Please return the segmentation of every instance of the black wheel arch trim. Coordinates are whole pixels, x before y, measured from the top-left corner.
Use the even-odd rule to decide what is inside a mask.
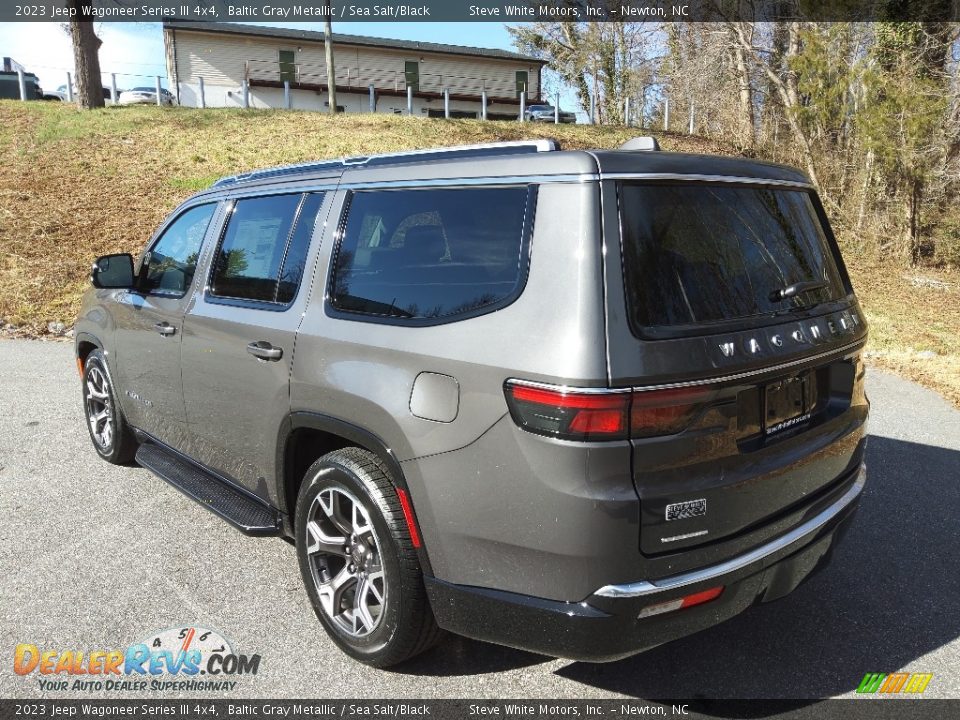
[[[103,343],[95,336],[86,332],[78,332],[75,337],[75,355],[79,358],[79,349],[82,343],[88,343],[93,345],[97,348],[103,350]]]
[[[275,483],[278,508],[282,515],[285,529],[290,537],[294,536],[292,524],[293,508],[288,506],[286,494],[286,470],[292,459],[289,455],[292,449],[289,445],[289,440],[295,430],[305,428],[317,430],[343,438],[352,444],[374,453],[386,464],[397,487],[407,495],[413,509],[414,520],[422,543],[416,551],[424,576],[432,575],[432,569],[417,518],[416,508],[400,463],[392,449],[377,435],[362,427],[336,417],[307,411],[296,411],[289,414],[280,425],[277,442]]]

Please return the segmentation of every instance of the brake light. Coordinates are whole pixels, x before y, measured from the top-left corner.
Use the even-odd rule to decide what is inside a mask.
[[[626,392],[592,392],[551,389],[508,383],[505,390],[508,404],[514,421],[521,427],[535,433],[566,439],[582,440],[605,439],[622,439],[627,437],[630,394]]]
[[[511,380],[504,389],[512,417],[519,426],[531,432],[563,439],[582,440],[610,440],[659,436],[677,433],[687,427],[697,410],[716,395],[716,390],[711,388],[671,388],[651,391],[603,390],[598,391],[525,385]]]

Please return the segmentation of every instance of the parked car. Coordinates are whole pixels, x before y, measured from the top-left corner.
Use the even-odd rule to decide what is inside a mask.
[[[157,104],[156,88],[146,87],[136,87],[129,90],[124,91],[119,94],[119,105],[144,104]],[[175,96],[167,89],[161,87],[161,104],[171,106],[175,104]]]
[[[539,122],[548,122],[552,123],[556,121],[555,107],[551,105],[538,104],[529,106],[525,111],[525,116],[528,121]],[[573,124],[577,122],[577,115],[573,112],[560,110],[559,115],[559,122],[565,124]]]
[[[818,195],[802,171],[738,158],[662,153],[647,139],[618,150],[564,151],[542,140],[365,157],[270,169],[222,179],[172,211],[137,262],[128,254],[98,258],[75,330],[87,426],[96,452],[109,463],[138,462],[247,534],[292,538],[309,599],[332,640],[350,656],[376,667],[396,664],[432,646],[443,630],[544,654],[590,661],[614,660],[717,624],[756,603],[781,598],[828,561],[864,490],[867,401],[864,391],[865,322]]]
[[[66,85],[62,83],[57,89],[50,94],[60,100],[66,102],[70,100]],[[102,89],[104,100],[111,101],[112,99],[112,89],[104,86]],[[77,90],[74,86],[73,91],[74,99],[77,95]],[[118,98],[123,91],[122,90],[118,90]]]
[[[0,99],[21,99],[18,72],[0,71]],[[34,100],[39,100],[44,99],[44,94],[40,86],[38,77],[31,73],[24,73],[27,95],[27,99]]]

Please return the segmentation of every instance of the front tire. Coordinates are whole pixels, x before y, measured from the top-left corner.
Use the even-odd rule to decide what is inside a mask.
[[[296,545],[301,574],[316,615],[334,642],[348,655],[368,665],[381,668],[397,664],[429,649],[441,637],[426,596],[421,569],[389,471],[376,455],[358,448],[347,448],[324,455],[309,468],[301,486],[295,512]]]
[[[95,449],[102,459],[113,464],[121,465],[128,464],[134,457],[138,444],[118,405],[103,352],[98,349],[91,351],[84,363],[82,392],[84,411],[91,440]]]

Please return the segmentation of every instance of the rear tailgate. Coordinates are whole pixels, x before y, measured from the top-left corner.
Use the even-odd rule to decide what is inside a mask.
[[[611,386],[634,385],[632,474],[641,503],[640,549],[645,556],[668,558],[671,572],[721,551],[735,553],[783,530],[783,520],[814,504],[855,471],[861,461],[867,411],[860,354],[867,330],[816,194],[794,182],[780,184],[769,180],[725,182],[712,178],[707,182],[624,180],[604,183],[605,197],[616,197],[605,217],[605,228],[621,228],[621,242],[607,242],[608,343]],[[659,407],[670,390],[691,399],[689,407]],[[653,422],[651,430],[637,432],[637,419]],[[636,407],[647,392],[650,410]]]

